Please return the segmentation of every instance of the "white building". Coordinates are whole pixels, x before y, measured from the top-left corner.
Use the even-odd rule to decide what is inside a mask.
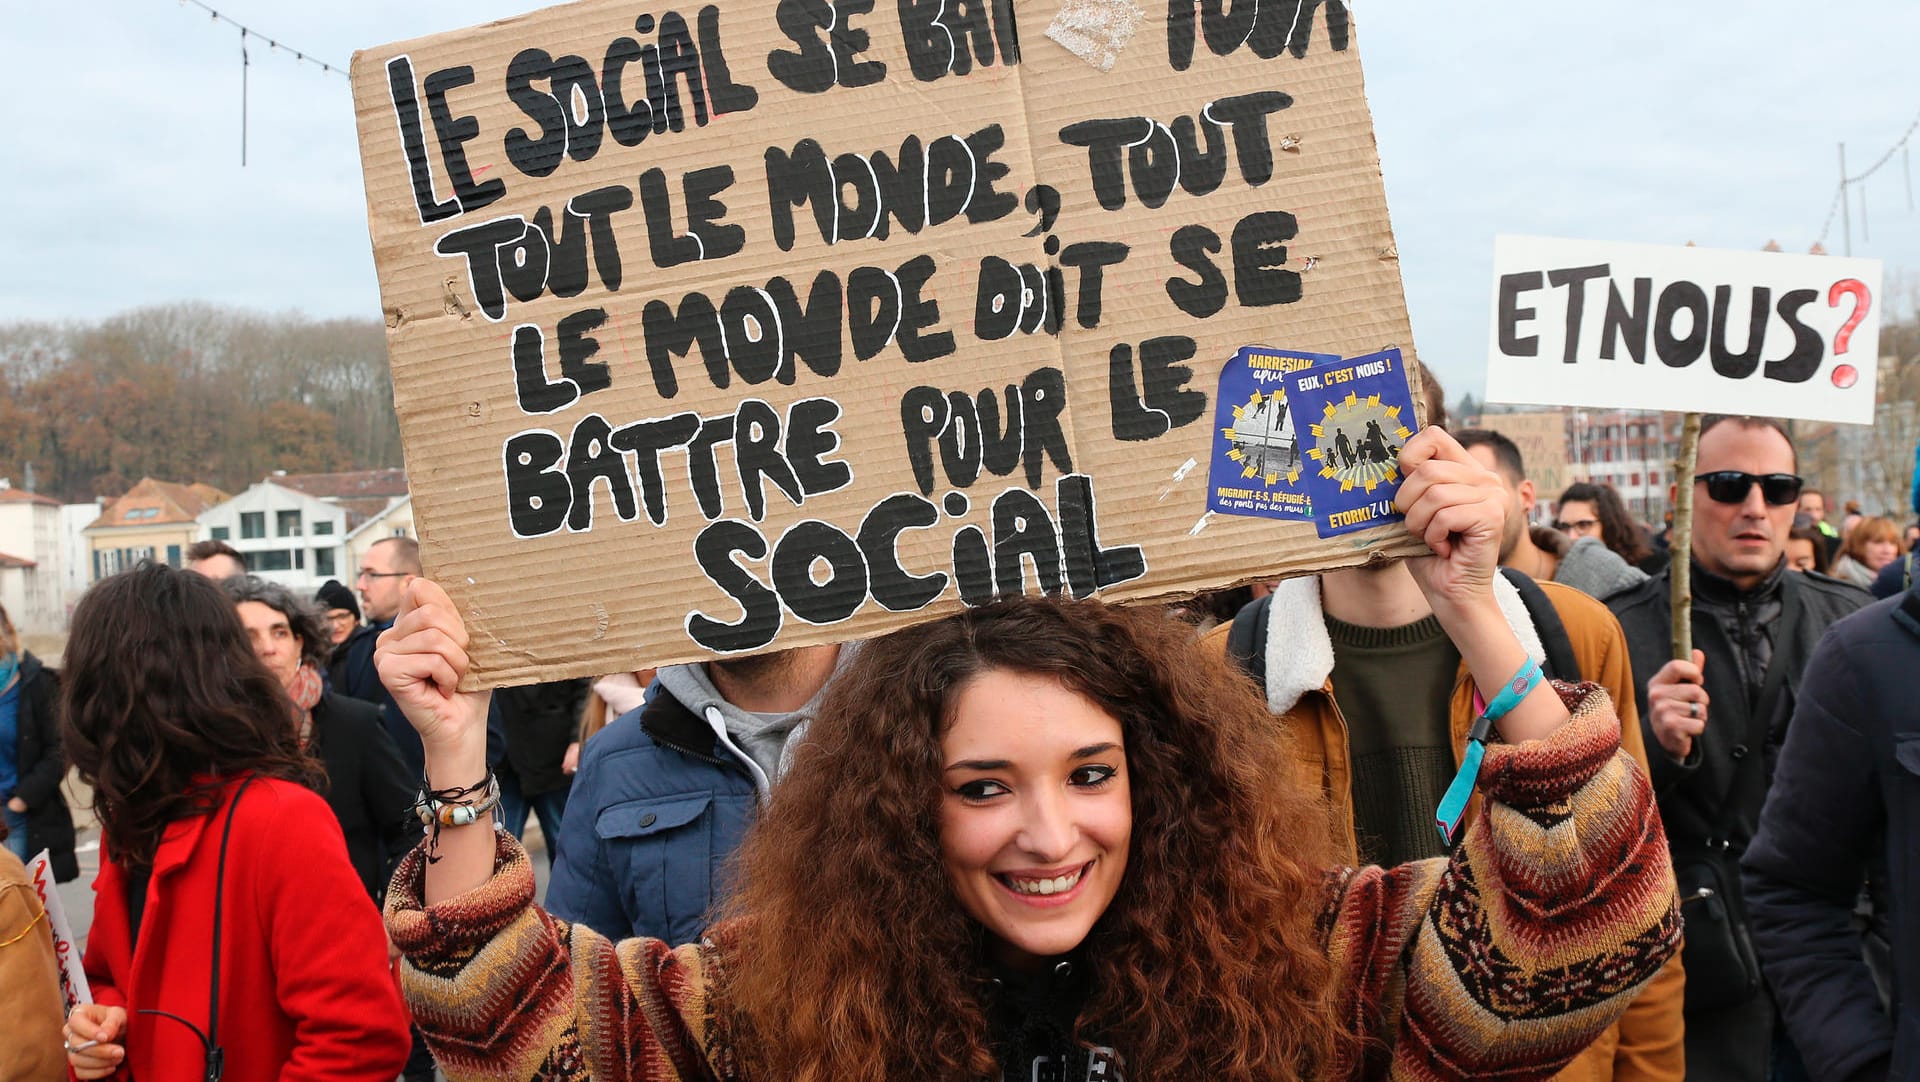
[[[60,510],[61,557],[64,569],[61,584],[64,611],[69,617],[80,597],[92,582],[91,546],[84,532],[104,512],[104,501],[97,499],[86,503],[64,504]]]
[[[348,530],[348,511],[334,504],[269,480],[254,484],[240,494],[201,513],[198,519],[203,538],[225,541],[241,554],[249,573],[283,584],[309,597],[326,579],[341,578],[346,567],[344,543]]]
[[[415,537],[411,496],[391,498],[387,506],[353,528],[348,535],[344,581],[358,571],[368,550],[377,542],[396,537]]]
[[[64,630],[66,613],[62,587],[65,562],[62,554],[61,505],[56,499],[10,487],[0,480],[0,602],[18,631],[40,633]]]
[[[394,537],[415,537],[411,501],[405,471],[396,467],[336,473],[276,475],[270,480],[345,510],[347,517],[345,552],[336,577],[350,588],[367,549],[378,541]]]

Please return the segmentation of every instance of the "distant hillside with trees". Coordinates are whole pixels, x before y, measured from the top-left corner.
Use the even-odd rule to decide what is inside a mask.
[[[23,485],[30,465],[37,491],[69,501],[118,496],[144,475],[182,482],[204,481],[234,493],[276,469],[311,473],[403,465],[382,325],[376,320],[313,320],[297,313],[267,314],[194,303],[135,309],[97,322],[0,322],[0,475]]]

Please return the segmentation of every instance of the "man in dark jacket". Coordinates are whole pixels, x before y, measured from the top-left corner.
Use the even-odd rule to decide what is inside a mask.
[[[1778,772],[1762,813],[1758,833],[1743,859],[1746,895],[1757,949],[1784,1021],[1813,1078],[1843,1080],[1920,1079],[1920,917],[1920,702],[1913,673],[1920,670],[1920,587],[1919,583],[1902,595],[1879,602],[1833,625],[1808,664]],[[1875,916],[1892,925],[1876,927],[1865,954],[1855,910],[1860,883],[1871,872]],[[1891,973],[1874,974],[1867,956],[1890,964]]]
[[[573,778],[563,770],[563,760],[577,733],[590,681],[584,678],[496,689],[494,696],[507,737],[507,758],[497,771],[501,786],[501,806],[505,829],[521,837],[530,811],[538,816],[548,858],[551,867]]]
[[[329,672],[331,690],[374,704],[381,709],[383,722],[414,778],[421,778],[424,768],[424,754],[420,739],[382,683],[373,664],[378,635],[393,625],[407,584],[422,573],[418,542],[410,538],[394,537],[375,542],[364,555],[356,580],[369,624],[340,645]],[[488,720],[488,766],[496,768],[504,755],[506,741],[496,701]]]
[[[1816,574],[1786,574],[1784,550],[1801,488],[1792,443],[1776,421],[1713,415],[1703,420],[1697,458],[1692,529],[1693,657],[1685,662],[1671,658],[1670,570],[1608,599],[1628,638],[1655,789],[1667,833],[1686,922],[1686,1057],[1689,1079],[1766,1080],[1772,1055],[1791,1068],[1793,1045],[1775,1032],[1774,1004],[1751,947],[1738,864],[1755,832],[1806,663],[1825,628],[1866,603],[1864,591]]]

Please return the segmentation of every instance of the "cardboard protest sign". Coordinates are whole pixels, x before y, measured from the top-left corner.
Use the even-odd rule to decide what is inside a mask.
[[[1495,275],[1487,390],[1490,401],[1744,414],[1871,424],[1875,405],[1881,268],[1875,260],[1500,235],[1495,241]]]
[[[69,1014],[76,1005],[92,1002],[90,988],[82,963],[82,951],[67,917],[51,871],[49,853],[44,849],[25,865],[33,889],[48,917],[49,932],[53,940],[56,958],[60,966],[60,980],[64,1008]]]
[[[1144,11],[1128,1],[762,0],[661,10],[593,0],[357,54],[352,68],[372,235],[415,509],[428,570],[449,588],[473,631],[474,684],[521,682],[865,637],[1024,588],[1132,600],[1423,551],[1394,526],[1322,542],[1310,524],[1210,507],[1208,464],[1220,443],[1212,400],[1222,367],[1248,346],[1352,356],[1411,343],[1351,16],[1343,0],[1289,0]]]

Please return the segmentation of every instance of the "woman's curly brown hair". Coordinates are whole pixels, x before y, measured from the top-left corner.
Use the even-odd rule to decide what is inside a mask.
[[[937,827],[941,795],[941,743],[961,688],[982,671],[1003,670],[1052,676],[1120,721],[1131,779],[1132,841],[1124,881],[1085,943],[1094,985],[1076,1035],[1118,1049],[1134,1078],[1272,1079],[1322,1076],[1347,1059],[1348,1039],[1335,1020],[1336,977],[1315,927],[1334,854],[1325,800],[1297,783],[1286,740],[1247,680],[1154,605],[1130,609],[1089,601],[1025,597],[997,602],[868,643],[832,686],[787,776],[739,854],[728,915],[744,917],[729,940],[723,976],[756,1076],[803,1082],[896,1079],[998,1079],[983,1003],[989,980],[978,925],[961,908],[945,876]]]

